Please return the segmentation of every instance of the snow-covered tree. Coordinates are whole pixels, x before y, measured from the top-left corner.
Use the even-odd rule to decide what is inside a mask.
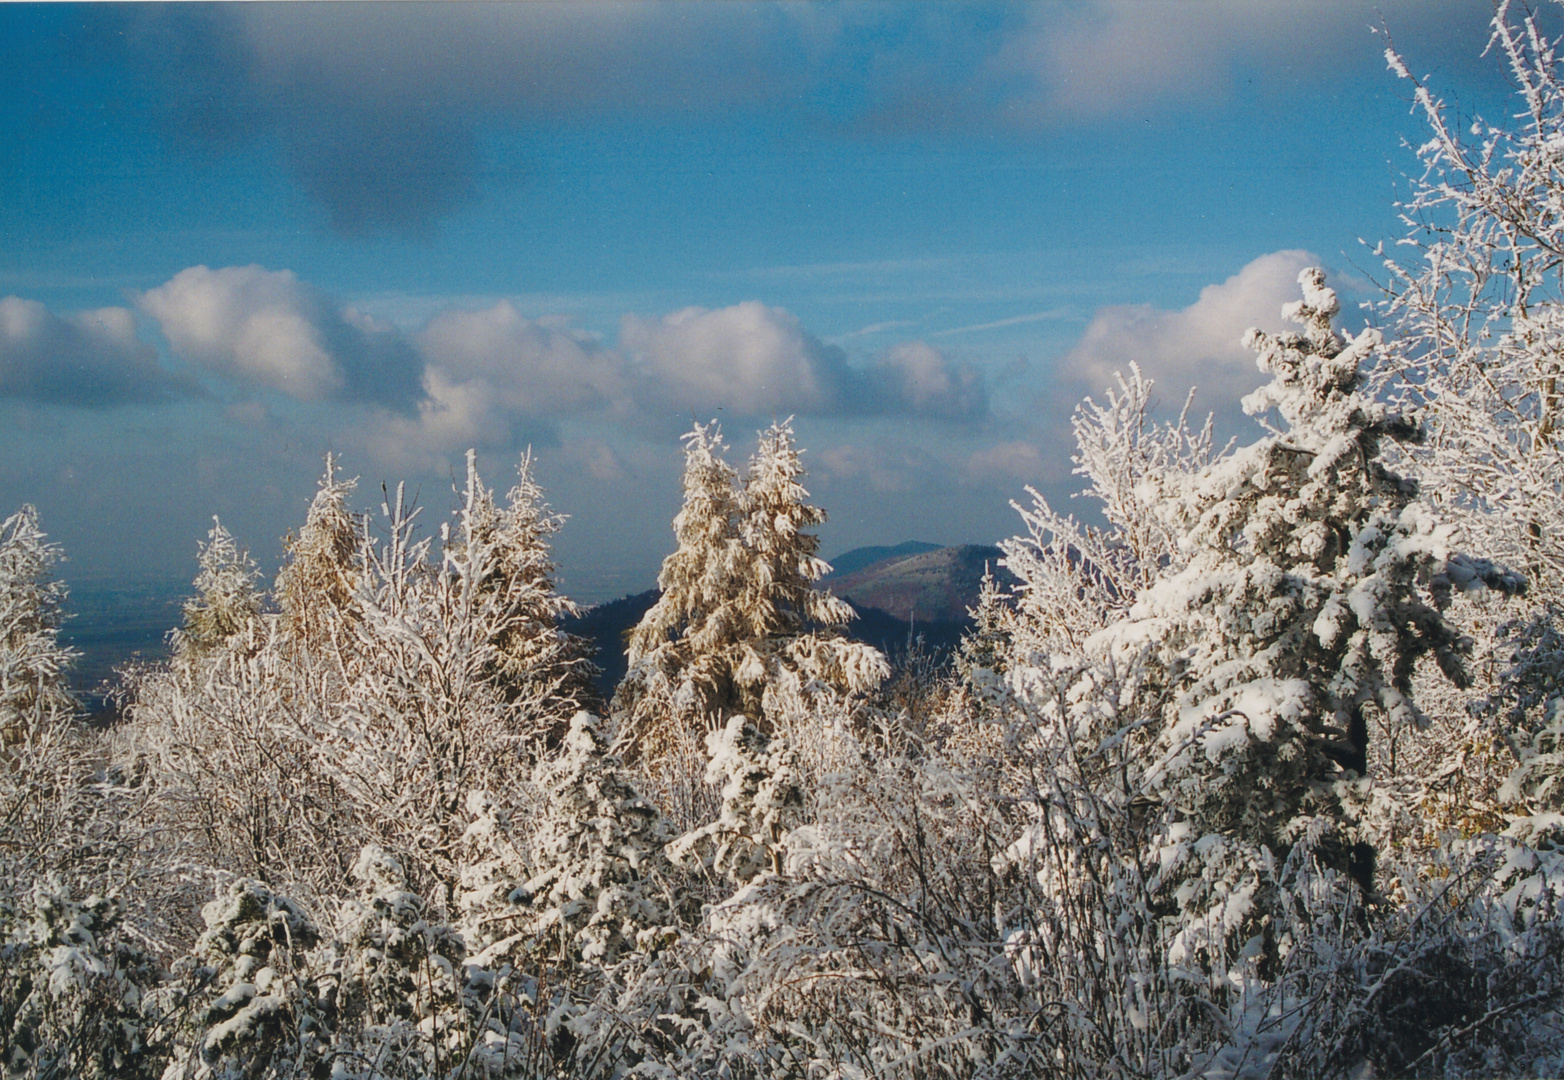
[[[328,453],[323,474],[301,529],[284,540],[287,558],[275,581],[275,596],[283,617],[282,624],[288,637],[301,646],[325,650],[330,647],[361,583],[362,568],[357,561],[361,546],[362,522],[347,509],[347,500],[356,487],[356,480],[340,480],[334,456]]]
[[[559,760],[541,766],[540,782],[550,801],[535,834],[531,854],[532,876],[511,892],[499,917],[517,927],[511,936],[490,947],[486,956],[502,956],[524,944],[533,957],[598,968],[611,967],[624,952],[655,948],[675,901],[669,892],[664,849],[671,835],[659,809],[640,795],[591,715],[583,712],[572,719]]]
[[[49,542],[40,527],[36,510],[28,504],[0,523],[0,744],[10,748],[42,735],[68,719],[74,708],[65,675],[75,654],[57,641],[66,591],[64,583],[50,578],[51,568],[61,557],[58,546]]]
[[[262,612],[262,597],[255,587],[261,575],[253,559],[237,546],[232,536],[215,516],[208,541],[200,547],[198,559],[200,568],[195,580],[196,595],[183,604],[184,625],[173,636],[174,649],[182,658],[193,659],[225,644]]]
[[[721,456],[725,449],[716,426],[698,426],[686,436],[685,503],[673,524],[680,547],[665,560],[659,578],[660,597],[632,633],[629,644],[630,671],[616,696],[615,709],[627,747],[654,750],[663,730],[717,729],[736,713],[770,724],[799,693],[823,687],[850,694],[874,688],[889,672],[879,651],[844,639],[839,628],[853,616],[849,604],[813,586],[830,568],[817,557],[818,537],[808,530],[824,522],[824,512],[806,503],[808,493],[799,482],[804,472],[789,420],[764,431],[742,486]]]
[[[513,726],[536,726],[538,736],[559,734],[573,713],[596,702],[592,679],[596,672],[587,655],[590,644],[559,629],[560,619],[578,612],[577,606],[556,590],[549,541],[566,519],[550,510],[534,474],[534,460],[529,449],[520,460],[517,483],[509,490],[505,507],[498,507],[478,476],[474,453],[469,451],[467,484],[455,532],[445,532],[445,562],[447,571],[463,581],[468,603],[487,626],[494,654],[486,675],[513,709]]]
[[[66,586],[50,577],[51,567],[61,558],[59,548],[46,539],[33,506],[25,506],[0,523],[0,867],[8,871],[0,877],[0,893],[27,887],[30,873],[22,870],[50,855],[54,837],[72,816],[66,805],[76,792],[78,777],[72,775],[75,702],[68,687],[67,672],[76,654],[57,640]]]
[[[1455,683],[1465,682],[1465,640],[1440,612],[1454,588],[1521,588],[1516,576],[1453,552],[1454,533],[1416,496],[1416,487],[1381,464],[1381,442],[1416,438],[1417,427],[1363,393],[1360,369],[1381,343],[1375,330],[1345,342],[1331,328],[1338,301],[1319,270],[1301,274],[1304,299],[1284,310],[1305,332],[1273,338],[1252,330],[1246,339],[1273,380],[1244,401],[1252,415],[1275,409],[1281,421],[1274,434],[1190,474],[1163,474],[1157,516],[1179,537],[1187,565],[1141,592],[1126,619],[1101,632],[1092,644],[1122,672],[1134,672],[1161,707],[1162,721],[1141,781],[1142,791],[1168,806],[1161,873],[1184,910],[1201,916],[1257,885],[1266,859],[1279,859],[1314,829],[1317,856],[1372,885],[1373,847],[1353,825],[1354,781],[1367,778],[1371,712],[1388,731],[1423,722],[1410,696],[1414,664],[1428,654]],[[1222,921],[1231,930],[1249,924],[1231,908]]]
[[[1451,700],[1434,751],[1453,742],[1471,747],[1467,767],[1449,777],[1437,776],[1441,753],[1427,753],[1436,785],[1458,784],[1451,810],[1478,802],[1480,818],[1494,809],[1494,790],[1476,790],[1472,782],[1520,763],[1502,795],[1509,813],[1552,812],[1541,793],[1558,788],[1552,757],[1553,727],[1564,692],[1552,655],[1564,593],[1564,382],[1564,275],[1558,255],[1564,246],[1564,74],[1547,10],[1504,0],[1495,6],[1489,50],[1503,65],[1517,96],[1512,114],[1498,119],[1458,116],[1393,48],[1386,53],[1391,69],[1413,87],[1415,106],[1430,130],[1417,149],[1422,168],[1400,210],[1408,233],[1384,256],[1388,276],[1383,314],[1395,331],[1375,378],[1376,388],[1421,412],[1430,436],[1409,461],[1429,497],[1475,541],[1531,579],[1527,602],[1473,613],[1487,677],[1472,691],[1480,700],[1477,720],[1467,717],[1461,699]],[[1514,754],[1493,755],[1496,735]]]
[[[1033,488],[1030,509],[1013,503],[1028,528],[1028,535],[1003,542],[1004,566],[1020,580],[1015,592],[1018,619],[1008,628],[1016,658],[1060,649],[1077,650],[1089,635],[1123,614],[1140,592],[1159,576],[1181,565],[1186,557],[1173,530],[1152,510],[1160,495],[1155,482],[1160,475],[1198,470],[1213,458],[1211,420],[1196,432],[1187,425],[1193,390],[1175,422],[1160,424],[1151,419],[1154,385],[1132,362],[1128,378],[1118,373],[1116,388],[1108,387],[1104,405],[1087,398],[1072,417],[1074,472],[1089,481],[1081,495],[1097,503],[1105,525],[1095,526],[1059,512]]]

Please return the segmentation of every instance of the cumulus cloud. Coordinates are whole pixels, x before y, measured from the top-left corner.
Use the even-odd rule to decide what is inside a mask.
[[[986,414],[988,403],[986,388],[980,371],[969,365],[958,365],[939,349],[918,340],[900,344],[887,351],[864,375],[868,392],[867,403],[874,411],[901,412],[953,420],[975,419]]]
[[[1060,363],[1061,369],[1083,381],[1095,393],[1112,384],[1115,371],[1126,371],[1132,360],[1171,397],[1181,399],[1191,386],[1198,386],[1206,407],[1222,410],[1265,381],[1254,365],[1254,354],[1240,344],[1244,331],[1253,325],[1272,332],[1288,328],[1279,315],[1282,305],[1298,298],[1297,275],[1302,268],[1320,263],[1316,257],[1306,251],[1286,250],[1258,257],[1222,283],[1205,286],[1196,302],[1179,311],[1166,311],[1147,305],[1112,306],[1099,310],[1080,341]]]
[[[421,361],[400,333],[367,317],[339,307],[289,271],[269,271],[257,265],[212,269],[202,265],[183,270],[168,282],[139,296],[140,307],[157,321],[175,354],[215,375],[272,388],[303,402],[333,399],[370,401],[406,411],[420,398]]]
[[[566,323],[527,319],[507,300],[481,311],[447,311],[432,318],[416,339],[426,362],[423,384],[426,396],[419,408],[419,421],[428,439],[443,446],[459,443],[499,444],[510,440],[517,419],[546,422],[557,416],[577,414],[618,405],[625,398],[627,377],[623,360],[587,336],[571,331]]]
[[[793,314],[752,300],[721,309],[688,308],[654,320],[628,314],[621,322],[619,344],[635,362],[641,397],[649,404],[699,412],[719,408],[744,416],[784,413],[827,415],[900,414],[959,420],[975,419],[987,411],[987,396],[980,371],[954,362],[942,351],[921,341],[894,346],[866,368],[849,366],[845,352],[808,334]]]
[[[843,349],[822,343],[787,310],[750,301],[719,309],[688,308],[660,317],[625,315],[616,347],[606,346],[562,317],[528,318],[508,299],[484,308],[439,310],[414,334],[405,333],[341,305],[294,274],[255,267],[191,267],[139,297],[140,308],[158,323],[175,357],[238,386],[271,389],[301,402],[364,404],[383,407],[362,418],[357,435],[382,460],[424,464],[468,446],[507,447],[523,441],[557,444],[562,421],[591,417],[631,423],[721,410],[736,418],[786,414],[837,416],[897,415],[965,422],[987,415],[987,393],[981,371],[924,342],[903,342],[864,366],[851,366]],[[607,475],[618,467],[605,459],[593,466]]]
[[[846,354],[806,333],[795,316],[783,309],[748,301],[718,310],[690,307],[655,320],[627,314],[620,322],[619,345],[636,361],[645,397],[679,409],[702,411],[720,408],[745,416],[796,412],[805,413],[832,412],[840,407],[847,374]]]
[[[158,366],[155,349],[138,339],[133,312],[119,306],[58,316],[36,301],[9,296],[0,299],[0,395],[45,403],[95,407],[164,400],[190,389]]]

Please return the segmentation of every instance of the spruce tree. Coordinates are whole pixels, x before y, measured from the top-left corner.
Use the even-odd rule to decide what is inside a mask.
[[[1160,885],[1204,936],[1255,929],[1266,887],[1293,845],[1307,837],[1319,861],[1351,872],[1365,889],[1371,888],[1375,853],[1352,809],[1366,794],[1371,713],[1387,727],[1424,722],[1410,696],[1416,660],[1430,654],[1450,679],[1463,683],[1466,641],[1440,612],[1455,587],[1519,588],[1515,575],[1452,552],[1453,534],[1417,496],[1416,485],[1389,471],[1380,460],[1383,441],[1416,439],[1417,426],[1363,393],[1361,369],[1381,342],[1372,329],[1347,342],[1331,328],[1338,302],[1318,269],[1300,276],[1304,298],[1283,311],[1305,331],[1273,338],[1252,330],[1246,339],[1273,380],[1244,401],[1251,415],[1275,409],[1283,422],[1271,435],[1196,472],[1161,476],[1157,509],[1163,525],[1178,536],[1188,564],[1140,593],[1126,619],[1097,634],[1089,648],[1136,684],[1143,708],[1160,716],[1140,780],[1141,798],[1165,808],[1157,857]],[[1190,938],[1190,953],[1206,948]]]
[[[806,685],[844,694],[876,687],[889,671],[879,651],[844,639],[840,629],[854,614],[847,603],[813,586],[831,568],[817,556],[818,538],[811,530],[825,521],[825,512],[809,504],[790,420],[764,431],[742,484],[721,456],[725,449],[715,426],[698,426],[686,436],[685,502],[673,525],[680,547],[666,559],[658,581],[662,594],[630,636],[630,670],[616,697],[614,710],[627,751],[659,750],[669,731],[717,730],[739,713],[765,725]]]
[[[261,613],[261,598],[255,587],[260,575],[254,560],[237,546],[232,536],[215,516],[208,540],[199,550],[199,571],[194,581],[197,595],[183,604],[183,626],[175,633],[173,642],[176,655],[186,659],[195,659],[223,645]]]

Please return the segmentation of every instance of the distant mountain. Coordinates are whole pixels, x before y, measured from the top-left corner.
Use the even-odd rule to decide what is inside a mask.
[[[834,577],[850,574],[882,561],[940,550],[940,545],[919,541],[908,541],[891,547],[885,546],[871,546],[852,549],[830,560]]]
[[[560,625],[566,632],[590,639],[597,647],[597,655],[592,659],[602,670],[596,682],[606,702],[627,670],[627,639],[630,632],[658,599],[661,590],[652,589],[591,607],[578,616],[562,618]]]
[[[822,586],[862,608],[874,608],[906,624],[942,622],[967,623],[967,610],[975,605],[986,566],[1004,586],[1016,580],[998,564],[1003,554],[996,546],[962,545],[882,558],[845,573],[838,571],[821,580]]]
[[[975,545],[944,548],[914,540],[891,547],[856,548],[838,557],[833,564],[843,568],[822,579],[821,585],[850,602],[858,616],[845,627],[848,635],[894,656],[903,652],[913,638],[921,639],[923,647],[943,656],[953,650],[970,623],[966,609],[975,606],[986,562],[1003,584],[1015,580],[996,564],[1002,555],[999,548]],[[597,664],[603,669],[597,686],[607,698],[628,669],[625,653],[627,635],[657,600],[660,591],[653,589],[589,608],[580,616],[561,621],[564,630],[590,639],[598,646]]]

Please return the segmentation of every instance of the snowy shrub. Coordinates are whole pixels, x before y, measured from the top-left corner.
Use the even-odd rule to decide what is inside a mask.
[[[1542,808],[1558,785],[1551,749],[1557,700],[1557,616],[1564,599],[1564,447],[1559,438],[1564,409],[1559,350],[1564,319],[1564,289],[1556,253],[1564,231],[1557,209],[1564,184],[1560,153],[1564,131],[1564,88],[1556,38],[1549,36],[1547,12],[1508,2],[1496,4],[1489,52],[1502,64],[1517,96],[1509,116],[1460,118],[1396,53],[1386,50],[1391,69],[1410,84],[1429,133],[1416,149],[1424,171],[1410,180],[1410,196],[1400,207],[1407,233],[1385,257],[1387,281],[1382,313],[1393,330],[1374,387],[1420,412],[1430,432],[1426,444],[1412,449],[1406,466],[1422,479],[1429,497],[1483,549],[1527,574],[1528,598],[1481,625],[1475,711],[1490,723],[1471,732],[1483,744],[1502,739],[1519,760],[1519,769],[1505,786],[1506,812],[1525,814]],[[1483,771],[1502,769],[1503,761],[1483,762]]]
[[[164,1080],[309,1074],[311,1061],[323,1060],[328,1052],[327,1032],[308,974],[306,953],[320,938],[314,923],[296,903],[277,895],[258,880],[238,880],[201,910],[206,928],[189,956],[174,968],[182,984],[178,989],[194,1002],[182,1027],[174,1036],[175,1046]]]
[[[525,942],[529,953],[568,966],[611,967],[623,952],[654,948],[676,902],[669,890],[664,849],[670,833],[657,807],[640,796],[617,758],[613,756],[595,718],[584,712],[572,719],[560,759],[542,766],[541,786],[549,793],[549,806],[535,833],[531,855],[532,876],[508,896],[517,928],[511,938],[487,949],[485,957],[501,956]]]
[[[0,905],[0,1030],[3,1034],[5,1076],[14,1077],[141,1078],[161,1075],[164,1049],[155,1026],[156,1010],[148,1007],[148,997],[160,983],[161,971],[151,957],[127,941],[120,929],[126,906],[119,897],[93,895],[76,901],[54,876],[34,886],[29,897],[14,907]]]
[[[729,720],[725,728],[707,735],[709,759],[705,775],[706,783],[722,788],[721,817],[679,838],[668,848],[674,862],[698,864],[707,874],[743,883],[763,872],[782,873],[782,836],[797,824],[804,801],[796,753],[784,744],[774,748],[747,717],[738,714]]]
[[[157,814],[198,867],[283,882],[311,903],[328,898],[366,841],[412,856],[409,873],[437,910],[446,913],[459,883],[467,795],[476,790],[507,801],[581,699],[590,697],[582,643],[559,632],[556,619],[573,606],[553,589],[546,541],[560,521],[543,504],[526,459],[508,506],[497,507],[470,459],[468,479],[438,562],[417,532],[418,514],[397,495],[382,504],[387,536],[379,543],[344,507],[352,487],[329,467],[275,588],[279,615],[262,614],[249,586],[254,571],[219,527],[202,553],[202,570],[172,665],[140,674],[133,691],[133,732],[122,750],[122,769],[145,775]]]

